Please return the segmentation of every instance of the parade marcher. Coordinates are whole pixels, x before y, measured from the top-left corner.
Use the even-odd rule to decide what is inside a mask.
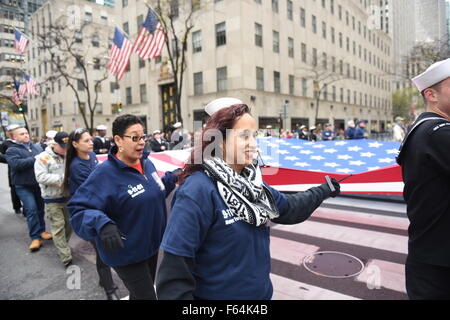
[[[358,125],[355,131],[353,139],[364,139],[366,136],[366,132],[365,130],[366,126],[366,122],[362,120],[363,121],[359,121]]]
[[[144,151],[145,137],[142,121],[134,115],[123,115],[116,118],[113,124],[114,145],[111,149],[107,160],[97,167],[75,193],[69,202],[68,207],[71,214],[71,223],[76,233],[82,238],[88,241],[95,240],[98,251],[103,262],[113,267],[126,286],[130,293],[130,300],[143,299],[156,299],[155,291],[153,286],[156,270],[158,251],[166,223],[166,214],[165,199],[174,188],[178,177],[172,172],[168,172],[161,180],[154,165],[148,157],[149,153]]]
[[[30,138],[26,128],[20,127],[12,130],[13,144],[7,149],[5,157],[11,169],[12,182],[16,189],[17,194],[22,203],[24,213],[27,219],[27,223],[29,231],[29,235],[32,241],[29,247],[31,253],[39,250],[43,243],[42,240],[48,240],[52,239],[52,234],[45,232],[45,224],[44,217],[45,213],[44,206],[44,202],[41,195],[41,191],[36,179],[34,171],[35,156],[41,153],[42,149],[38,145],[34,145],[30,142]]]
[[[19,125],[15,124],[10,125],[6,128],[8,137],[0,146],[0,162],[8,164],[5,156],[7,149],[14,143],[12,137],[12,131],[20,127]],[[8,182],[10,189],[11,198],[13,209],[16,214],[24,214],[21,209],[22,207],[19,197],[17,195],[14,184],[12,182],[11,173],[11,169],[9,165],[8,166]]]
[[[66,204],[67,200],[64,194],[63,188],[64,172],[65,167],[64,164],[68,139],[68,134],[62,131],[56,134],[53,141],[48,143],[47,148],[37,156],[34,165],[34,171],[36,176],[36,180],[41,188],[41,194],[44,200],[46,214],[50,221],[53,238],[53,242],[57,250],[58,255],[65,267],[69,266],[72,262],[72,257],[71,250],[69,246],[69,241],[72,234],[72,229],[70,225]]]
[[[47,147],[49,143],[53,141],[54,138],[57,133],[58,132],[54,130],[50,130],[46,132],[45,138],[46,139],[41,142],[41,146],[42,150],[46,150]]]
[[[265,138],[266,137],[272,137],[272,127],[271,125],[267,125],[266,128]]]
[[[247,300],[268,299],[272,297],[273,289],[270,277],[271,261],[269,249],[270,221],[281,224],[295,224],[306,220],[319,205],[328,197],[338,195],[340,186],[337,181],[333,179],[335,194],[327,184],[312,188],[302,193],[286,195],[280,193],[263,182],[260,168],[254,161],[256,154],[256,123],[245,104],[220,104],[214,101],[206,106],[207,113],[211,115],[204,128],[202,145],[195,148],[191,155],[190,164],[186,165],[180,178],[182,184],[176,193],[172,205],[171,214],[161,247],[164,255],[158,272],[156,284],[159,299],[226,299]],[[216,137],[215,142],[208,138],[211,134]],[[210,150],[212,154],[205,154],[204,150]]]
[[[97,133],[98,131],[98,136],[95,137],[93,141],[94,145],[94,152],[97,154],[108,154],[109,151],[111,147],[111,141],[107,136],[106,138],[107,127],[104,125],[100,125],[96,127]]]
[[[345,139],[350,140],[355,138],[355,130],[356,132],[355,124],[354,120],[349,120],[347,123],[347,128],[345,132]]]
[[[332,129],[332,125],[330,123],[326,123],[328,124],[325,124],[324,129],[322,133],[322,140],[325,141],[333,140],[336,138],[335,135],[335,134]]]
[[[450,299],[450,242],[448,238],[450,231],[450,83],[450,59],[434,63],[423,73],[419,75],[412,80],[421,93],[426,103],[426,112],[422,113],[415,122],[406,137],[400,149],[397,161],[401,166],[403,178],[405,185],[403,194],[407,205],[407,213],[410,223],[408,230],[409,239],[408,244],[408,254],[405,267],[406,285],[407,294],[412,299]]]
[[[191,147],[191,136],[187,130],[183,128],[182,122],[178,122],[173,125],[173,126],[175,130],[172,133],[171,138],[171,142],[172,146],[171,149],[176,149],[180,150],[183,149],[187,149]]]
[[[406,133],[406,129],[404,125],[404,118],[398,116],[395,118],[395,122],[396,122],[393,127],[393,137],[394,141],[398,142],[402,142],[404,140]]]
[[[93,144],[92,137],[87,129],[79,128],[69,134],[68,147],[66,157],[64,186],[65,194],[70,198],[83,183],[87,179],[98,163],[97,157],[93,151]],[[97,249],[95,241],[91,241],[96,253],[96,268],[100,279],[99,283],[104,289],[108,300],[119,300],[119,297],[117,293],[118,288],[113,280],[111,272],[111,267],[105,264],[101,259]]]
[[[309,136],[308,129],[305,125],[302,125],[300,128],[299,139],[306,140],[306,141],[309,140]]]
[[[161,137],[161,133],[159,130],[155,130],[153,133],[153,137],[149,142],[151,151],[156,152],[160,152],[167,151],[168,149],[168,143]]]
[[[310,131],[308,135],[308,136],[309,141],[312,141],[317,142],[318,138],[317,133],[316,135],[317,131],[315,130],[317,130],[316,126],[311,126],[309,129]]]

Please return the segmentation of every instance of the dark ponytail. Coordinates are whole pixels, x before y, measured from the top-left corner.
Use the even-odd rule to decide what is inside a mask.
[[[65,158],[65,170],[63,184],[63,189],[64,195],[68,200],[71,196],[68,180],[69,181],[70,176],[70,167],[73,160],[77,155],[77,149],[73,146],[73,142],[78,142],[81,138],[84,133],[89,133],[89,131],[83,128],[79,128],[69,134],[69,139],[67,145],[68,145]]]

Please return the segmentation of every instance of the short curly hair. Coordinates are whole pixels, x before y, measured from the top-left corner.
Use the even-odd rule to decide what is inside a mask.
[[[141,120],[137,116],[129,114],[125,114],[120,116],[115,119],[112,126],[112,130],[113,136],[118,136],[123,137],[123,136],[128,128],[133,125],[137,124],[141,124],[143,127],[143,124]]]

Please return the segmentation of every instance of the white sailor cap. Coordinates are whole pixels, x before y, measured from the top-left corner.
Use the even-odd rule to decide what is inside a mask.
[[[154,132],[153,130],[153,135],[162,133],[159,131],[161,130],[155,130]]]
[[[52,139],[54,139],[55,135],[56,137],[57,131],[53,130],[50,130],[46,132],[46,137]]]
[[[420,92],[450,77],[450,57],[449,59],[443,60],[435,63],[430,66],[426,71],[419,75],[413,78],[412,81],[417,88]]]
[[[107,130],[107,127],[104,125],[98,125],[96,128],[96,130]]]
[[[180,122],[178,122],[174,124],[173,127],[176,128],[180,128],[182,125],[182,123]]]
[[[211,116],[218,111],[224,108],[226,108],[236,104],[243,104],[243,102],[237,98],[225,97],[223,98],[216,99],[208,103],[205,108],[206,113]]]
[[[20,125],[16,124],[12,124],[6,127],[7,132],[8,131],[12,131],[16,129],[21,127]]]

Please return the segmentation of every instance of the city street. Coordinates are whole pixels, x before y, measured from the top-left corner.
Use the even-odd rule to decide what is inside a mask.
[[[274,288],[273,299],[310,300],[343,299],[406,299],[404,280],[404,264],[407,246],[405,207],[401,204],[362,200],[356,200],[342,197],[328,200],[308,221],[298,225],[290,226],[275,225],[272,229],[271,245],[272,263],[272,277]],[[58,259],[55,249],[51,241],[46,241],[43,248],[35,253],[30,253],[28,249],[29,241],[25,217],[14,214],[11,206],[6,173],[6,165],[0,165],[0,274],[0,299],[71,299],[100,300],[105,298],[103,291],[99,286],[95,266],[95,258],[92,246],[74,235],[71,240],[75,264],[66,271]],[[365,265],[364,271],[357,276],[344,279],[329,278],[316,275],[308,271],[302,264],[303,258],[317,251],[335,251],[350,254],[361,260]],[[128,296],[127,291],[115,273],[114,277],[119,287],[121,297]]]

